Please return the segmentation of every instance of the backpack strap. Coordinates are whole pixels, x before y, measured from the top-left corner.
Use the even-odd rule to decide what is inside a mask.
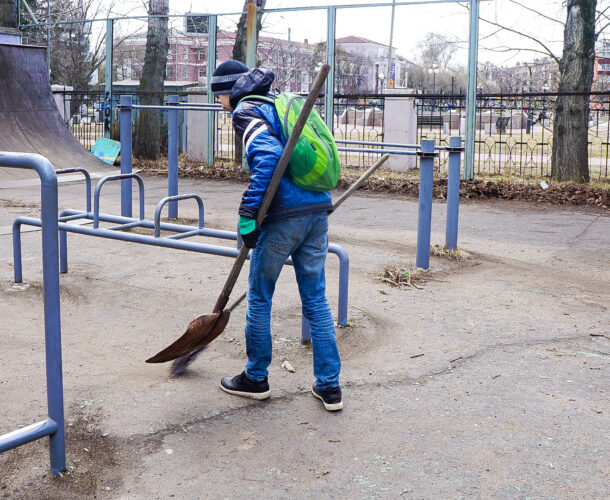
[[[243,102],[247,100],[257,100],[272,104],[273,105],[275,104],[275,100],[272,98],[266,96],[256,95],[250,95],[243,97],[238,103],[238,105]]]

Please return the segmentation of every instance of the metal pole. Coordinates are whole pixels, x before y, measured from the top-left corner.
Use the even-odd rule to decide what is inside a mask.
[[[416,258],[416,267],[427,270],[429,266],[430,243],[433,183],[434,151],[434,140],[422,140],[421,146],[420,169],[419,201],[418,216],[418,228]]]
[[[375,69],[376,67],[375,74],[375,94],[377,94],[379,93],[378,89],[379,77],[379,64],[375,64]]]
[[[112,80],[113,43],[113,19],[107,19],[106,26],[106,57],[105,80],[105,95],[108,99],[109,113],[108,120],[109,118],[109,125],[105,133],[105,138],[110,138],[110,132],[112,124]]]
[[[326,81],[325,104],[325,121],[327,126],[332,133],[334,129],[334,100],[335,78],[335,49],[336,27],[336,7],[330,5],[327,9],[327,33],[326,56],[326,63],[331,67]]]
[[[45,345],[48,419],[5,435],[0,435],[0,453],[4,451],[45,436],[49,435],[50,463],[52,473],[58,473],[66,468],[65,453],[65,440],[61,346],[61,326],[60,303],[58,237],[58,211],[57,178],[53,167],[46,158],[36,154],[6,153],[1,152],[0,157],[0,164],[4,166],[36,170],[41,180],[41,212],[43,276]]]
[[[476,103],[477,73],[478,40],[479,26],[479,4],[480,0],[470,0],[469,35],[469,39],[468,76],[466,102],[466,137],[465,152],[464,179],[469,180],[474,178],[474,151],[475,129]]]
[[[51,473],[57,473],[65,469],[65,444],[63,394],[60,307],[58,235],[58,222],[57,218],[58,210],[57,183],[56,175],[52,175],[47,181],[41,175],[41,208],[44,304],[46,365],[48,412],[49,416],[58,426],[57,431],[49,436]]]
[[[214,97],[211,90],[211,81],[213,72],[216,66],[216,51],[217,39],[216,35],[217,29],[217,17],[214,15],[209,16],[208,29],[208,53],[207,76],[206,80],[207,88],[207,103],[214,103]],[[207,165],[212,166],[214,162],[214,133],[215,117],[214,112],[207,112]]]
[[[387,88],[390,88],[391,67],[392,61],[392,49],[394,28],[395,12],[395,4],[396,0],[391,1],[393,4],[391,10],[391,19],[390,36],[388,52],[388,56],[387,73],[386,71],[388,86],[387,84]],[[394,74],[394,80],[396,78]],[[395,87],[395,81],[393,85]]]
[[[246,66],[253,69],[256,65],[257,37],[256,38],[257,17],[257,8],[256,4],[253,0],[249,0],[247,7],[247,20],[246,27],[247,25],[246,42]],[[249,172],[249,167],[247,161],[247,152],[245,146],[242,150],[242,170],[245,172]]]
[[[120,131],[121,153],[121,174],[127,174],[132,173],[132,111],[131,107],[132,103],[132,96],[126,95],[122,95],[120,99]],[[132,217],[132,183],[131,179],[124,179],[121,183],[121,215],[125,217]]]
[[[449,151],[448,170],[447,199],[446,234],[446,240],[445,245],[448,250],[453,250],[457,248],[458,223],[459,205],[460,173],[461,153],[459,149],[462,145],[461,137],[450,137],[449,142],[449,148],[454,149]]]
[[[247,7],[247,23],[246,46],[246,65],[250,68],[254,68],[256,64],[257,38],[256,34],[257,16],[257,8],[256,4],[253,0],[249,0]]]
[[[178,193],[178,110],[170,109],[168,112],[168,196],[176,196]],[[171,201],[168,207],[168,215],[170,219],[174,219],[178,217],[178,203],[175,201]],[[168,103],[175,106],[179,100],[178,95],[168,96]]]

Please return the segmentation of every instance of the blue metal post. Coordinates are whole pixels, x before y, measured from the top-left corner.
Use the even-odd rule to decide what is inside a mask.
[[[178,195],[178,109],[170,109],[168,112],[168,196],[174,196]],[[170,219],[174,219],[178,217],[178,203],[172,200],[168,207],[168,215]],[[168,103],[174,107],[179,101],[179,97],[175,95],[168,98]]]
[[[461,150],[462,143],[460,136],[455,137],[450,137],[449,146],[448,172],[447,197],[446,237],[445,245],[447,249],[452,250],[456,249],[457,245],[459,204],[460,176]]]
[[[121,152],[120,156],[121,160],[121,174],[128,174],[132,172],[132,96],[125,95],[121,95],[120,100],[121,109],[120,112],[120,134]],[[132,217],[132,183],[131,179],[124,179],[121,183],[121,215],[124,217]]]
[[[107,96],[109,100],[109,115],[110,125],[105,132],[105,137],[110,139],[110,131],[112,124],[112,73],[113,51],[113,19],[106,19],[106,59],[105,82],[105,96]]]
[[[478,41],[479,27],[479,4],[480,0],[470,0],[469,5],[470,9],[469,26],[468,61],[466,107],[466,134],[465,153],[464,178],[469,180],[474,178],[474,152],[475,130],[476,104],[477,70]]]
[[[332,133],[334,129],[334,94],[335,82],[334,78],[335,68],[335,49],[336,27],[336,7],[330,5],[327,9],[327,33],[326,56],[326,62],[330,67],[326,82],[325,101],[325,123]]]
[[[0,165],[11,167],[32,169],[37,171],[41,181],[41,216],[45,337],[48,419],[0,437],[0,452],[4,451],[47,435],[49,436],[51,471],[57,473],[65,469],[65,444],[61,342],[58,236],[58,211],[57,178],[53,167],[46,158],[36,154],[0,153]]]
[[[213,72],[216,68],[217,30],[217,15],[210,15],[208,25],[208,54],[207,77],[207,103],[214,103],[214,97],[211,91],[211,81]],[[207,162],[208,166],[212,166],[214,162],[215,113],[211,111],[207,111]]]
[[[57,473],[65,469],[65,446],[61,340],[59,273],[58,264],[59,260],[58,247],[58,213],[57,180],[55,175],[49,175],[47,180],[41,178],[41,212],[42,234],[43,272],[45,330],[46,365],[48,408],[49,418],[58,424],[57,431],[50,436],[50,450],[51,472]]]
[[[422,140],[421,146],[420,163],[419,207],[418,210],[418,229],[416,259],[416,267],[424,269],[429,269],[429,263],[432,203],[433,185],[434,149],[434,140]]]

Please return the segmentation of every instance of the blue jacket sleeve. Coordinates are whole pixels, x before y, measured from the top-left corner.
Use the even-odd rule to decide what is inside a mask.
[[[254,106],[249,103],[243,103],[234,112],[232,118],[235,131],[242,140],[242,144],[245,151],[250,169],[250,183],[243,195],[239,210],[239,215],[255,218],[283,150],[283,146],[268,122],[258,110],[258,106]]]

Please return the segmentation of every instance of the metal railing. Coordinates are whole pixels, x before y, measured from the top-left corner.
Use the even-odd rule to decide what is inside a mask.
[[[521,177],[548,177],[551,173],[554,110],[557,93],[524,93],[520,94],[487,94],[477,96],[475,127],[474,175],[496,175]],[[333,132],[337,141],[350,140],[372,142],[383,142],[386,134],[384,123],[387,95],[364,95],[354,96],[340,95],[335,98]],[[449,136],[465,136],[465,99],[463,95],[439,95],[404,94],[415,99],[417,122],[416,142],[433,138],[439,145],[447,145]],[[589,131],[589,163],[591,179],[610,180],[610,93],[591,93]],[[69,109],[74,110],[69,126],[77,138],[90,150],[97,136],[104,136],[100,111],[101,93],[66,92],[64,99]],[[215,114],[214,139],[214,157],[219,160],[240,163],[230,113],[222,111]],[[341,151],[342,165],[362,167],[372,164],[376,158],[375,154]],[[179,147],[182,152],[187,132],[183,113],[179,113],[180,134]],[[163,118],[161,154],[167,153],[167,118]],[[449,165],[441,158],[436,162],[435,175],[445,176]],[[121,92],[113,95],[113,100],[118,100],[122,94],[132,95],[135,106],[140,102],[138,93]],[[326,110],[321,99],[316,107],[323,118]],[[179,101],[185,105],[188,93],[180,93]],[[118,121],[118,106],[113,106],[114,121]],[[133,127],[137,122],[138,110],[133,111]]]
[[[58,204],[57,181],[55,169],[47,159],[39,155],[7,152],[0,152],[0,165],[11,168],[31,169],[37,172],[41,181],[41,218],[38,223],[42,229],[42,248],[45,346],[48,416],[46,420],[24,427],[0,436],[0,453],[44,437],[49,436],[51,471],[56,474],[66,468],[65,449],[64,418],[61,343],[61,325],[58,250]],[[21,239],[13,240],[15,245]]]

